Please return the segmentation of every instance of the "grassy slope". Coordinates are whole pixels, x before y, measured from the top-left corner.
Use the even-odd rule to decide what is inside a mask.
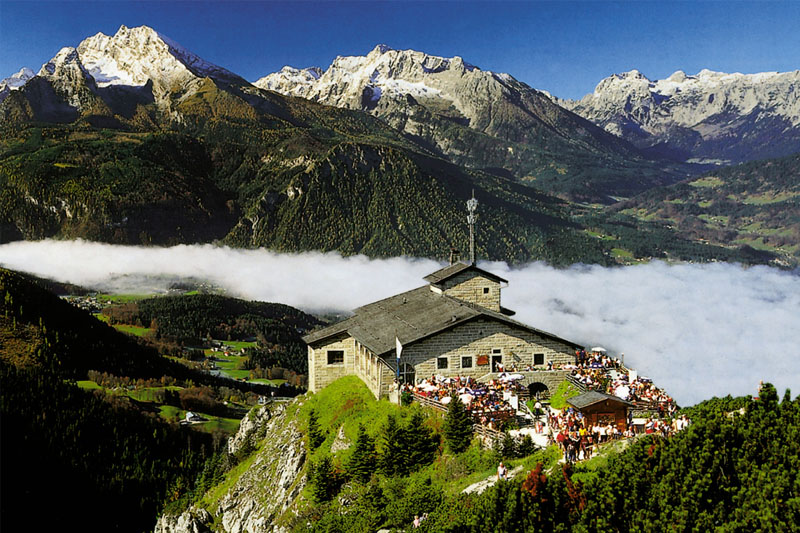
[[[320,427],[326,435],[325,443],[309,453],[302,475],[306,474],[309,462],[314,462],[327,455],[332,456],[335,467],[340,468],[346,465],[351,453],[351,447],[331,454],[331,448],[341,428],[347,441],[354,442],[360,424],[364,425],[368,434],[379,441],[381,430],[390,414],[396,416],[401,425],[417,410],[421,410],[426,416],[425,424],[440,432],[443,419],[442,413],[415,405],[403,408],[385,400],[377,401],[361,380],[352,375],[340,379],[315,394],[306,394],[306,400],[293,402],[286,410],[283,426],[295,420],[305,432],[309,412],[313,409],[317,414]],[[456,456],[447,452],[441,447],[434,462],[404,478],[386,478],[380,475],[378,482],[387,494],[402,493],[406,486],[425,486],[438,493],[454,496],[470,485],[491,476],[495,473],[499,457],[494,451],[481,449],[476,440],[467,451]],[[200,503],[205,509],[216,510],[219,501],[256,459],[257,454],[253,454],[227,474],[222,482],[205,494]],[[522,465],[525,472],[542,461],[548,468],[557,462],[559,454],[552,448],[544,452],[539,452],[526,458],[506,462],[512,468],[517,465]],[[307,487],[303,492],[303,500],[297,503],[300,513],[316,513]],[[283,523],[292,523],[292,518],[288,515],[279,519]],[[267,435],[266,440],[258,444],[256,448],[262,449],[271,437]],[[352,490],[353,486],[342,489],[346,492]]]

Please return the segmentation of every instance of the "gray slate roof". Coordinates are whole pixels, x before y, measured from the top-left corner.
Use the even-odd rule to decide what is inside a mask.
[[[441,269],[425,277],[424,280],[434,284],[438,284],[466,270],[473,270],[492,280],[503,283],[503,282],[508,283],[508,281],[492,273],[479,268],[473,264],[468,264],[459,262]]]
[[[427,285],[361,307],[355,310],[355,315],[342,321],[304,336],[303,340],[310,345],[344,334],[351,336],[376,354],[382,356],[395,350],[395,335],[404,346],[479,317],[492,319],[566,344],[578,349],[580,345],[513,320],[502,314],[446,295],[434,292]]]
[[[616,396],[603,393],[596,391],[590,391],[568,399],[567,402],[579,409],[581,409],[606,400],[610,400],[629,406],[634,406],[631,402],[626,401]]]

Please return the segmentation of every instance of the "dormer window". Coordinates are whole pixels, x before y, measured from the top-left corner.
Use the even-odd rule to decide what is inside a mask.
[[[483,294],[489,294],[490,290],[490,288],[488,287],[484,287],[483,290]]]

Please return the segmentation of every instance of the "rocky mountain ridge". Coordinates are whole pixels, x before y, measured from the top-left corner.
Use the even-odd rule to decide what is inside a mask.
[[[647,176],[642,184],[631,178],[609,186],[618,194],[624,196],[645,188],[677,179],[649,168],[638,173],[631,168],[642,162],[641,154],[632,146],[557,105],[544,93],[536,90],[507,74],[482,70],[459,57],[445,58],[413,50],[396,50],[380,44],[365,56],[337,57],[326,71],[314,66],[304,70],[288,67],[255,81],[257,87],[338,107],[367,111],[458,164],[479,168],[500,168],[535,186],[566,189],[580,175],[591,172],[596,178],[610,167],[621,176]],[[571,198],[575,193],[565,191]]]
[[[25,85],[29,79],[36,75],[30,68],[23,67],[20,71],[0,81],[0,101],[6,97],[12,90],[16,90]]]
[[[754,74],[724,73],[704,69],[692,77],[681,70],[662,80],[651,80],[637,70],[611,76],[601,81],[592,93],[577,101],[554,99],[558,103],[639,147],[675,157],[699,162],[730,163],[787,155],[800,150],[800,70],[789,72],[766,72]]]
[[[207,88],[206,79],[221,88],[233,89],[256,96],[260,93],[245,80],[228,70],[204,60],[150,27],[144,26],[129,28],[123,25],[112,37],[99,33],[85,39],[76,47],[64,47],[33,76],[16,83],[17,91],[0,91],[0,117],[5,122],[22,119],[46,122],[71,122],[88,115],[114,116],[118,119],[130,119],[145,106],[154,107],[163,120],[180,122],[183,117],[179,110],[180,105]],[[106,120],[102,124],[108,126],[113,124]]]

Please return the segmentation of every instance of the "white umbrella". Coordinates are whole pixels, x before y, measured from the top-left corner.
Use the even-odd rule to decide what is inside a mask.
[[[447,404],[451,401],[452,397],[451,396],[447,396],[443,398],[439,401],[443,404]]]
[[[472,395],[465,393],[459,396],[460,400],[466,405],[470,404],[474,398]]]
[[[589,350],[592,352],[601,353],[605,353],[608,351],[604,348],[599,346],[595,347],[593,347]]]
[[[615,395],[625,400],[629,397],[630,392],[629,387],[625,386],[626,385],[622,385],[618,387],[617,387],[615,391]]]

